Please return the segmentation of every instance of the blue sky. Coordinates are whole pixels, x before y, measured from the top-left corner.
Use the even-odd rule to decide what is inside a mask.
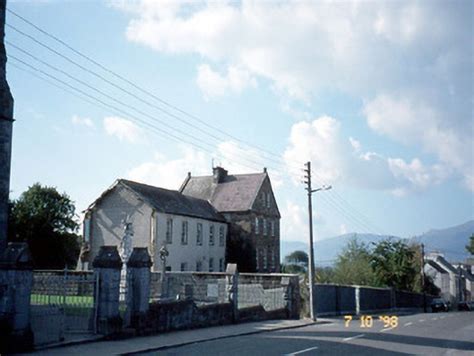
[[[474,218],[473,117],[473,4],[467,1],[437,2],[304,2],[178,2],[144,1],[115,1],[8,1],[8,8],[154,96],[147,95],[58,43],[8,12],[6,34],[8,60],[7,75],[15,101],[15,116],[11,186],[13,198],[37,181],[68,193],[81,211],[118,178],[126,178],[177,190],[188,171],[196,175],[210,174],[212,159],[233,173],[254,172],[268,167],[282,216],[282,240],[307,240],[306,196],[301,183],[303,163],[311,159],[317,184],[331,184],[334,189],[314,195],[315,230],[318,239],[349,232],[373,232],[409,237],[427,230],[459,224]],[[44,72],[93,97],[85,101],[33,75],[58,83]],[[89,103],[95,98],[120,108],[119,112]],[[106,78],[113,86],[69,62],[67,58]],[[62,58],[16,30],[23,32],[67,57]],[[28,55],[30,54],[63,72],[58,72]],[[176,107],[165,106],[158,98]]]

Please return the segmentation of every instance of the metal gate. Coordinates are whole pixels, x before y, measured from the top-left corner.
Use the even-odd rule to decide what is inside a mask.
[[[43,344],[61,341],[76,333],[85,334],[97,333],[97,306],[98,280],[98,276],[91,272],[60,270],[38,270],[33,272],[33,284],[31,296],[31,322],[36,344]]]

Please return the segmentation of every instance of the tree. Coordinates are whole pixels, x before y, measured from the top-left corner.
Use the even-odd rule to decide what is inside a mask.
[[[334,274],[333,278],[335,283],[344,284],[370,285],[373,286],[377,285],[375,275],[371,267],[371,255],[367,244],[358,241],[356,237],[353,237],[347,244],[337,258],[333,272]]]
[[[472,255],[474,255],[474,232],[470,237],[470,244],[468,245],[466,245],[466,250]]]
[[[305,251],[298,250],[291,253],[284,258],[285,263],[282,267],[282,272],[287,273],[300,274],[304,274],[307,272],[308,264],[308,255]]]
[[[79,225],[76,221],[75,206],[67,194],[61,194],[53,187],[43,186],[36,182],[15,201],[10,203],[9,228],[9,241],[28,242],[33,259],[34,267],[38,269],[61,269],[65,267],[75,268],[80,248],[79,237],[76,233]]]
[[[408,245],[402,241],[390,239],[386,239],[377,243],[375,248],[372,252],[371,260],[371,264],[379,284],[384,286],[393,287],[400,290],[406,290],[411,291],[415,289],[421,270],[420,259],[417,258],[416,248]]]

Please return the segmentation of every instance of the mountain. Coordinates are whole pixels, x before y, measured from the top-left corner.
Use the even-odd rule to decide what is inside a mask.
[[[437,251],[443,253],[446,259],[452,262],[465,260],[469,255],[463,246],[467,245],[469,237],[474,231],[474,220],[459,225],[443,229],[431,230],[419,236],[409,239],[404,239],[409,243],[425,243],[425,249],[427,253]],[[358,241],[368,244],[374,242],[378,242],[389,237],[388,235],[350,233],[314,242],[315,264],[323,266],[332,265],[337,256],[347,244],[351,238],[357,237]],[[285,256],[296,250],[301,250],[308,251],[308,244],[303,242],[281,240],[281,260],[283,261]],[[399,237],[391,236],[396,239],[402,239]]]
[[[441,252],[449,262],[457,262],[465,260],[469,255],[465,248],[468,243],[470,237],[474,232],[474,219],[463,224],[444,229],[434,229],[427,232],[410,240],[415,243],[423,243],[425,246],[426,253],[433,252]]]

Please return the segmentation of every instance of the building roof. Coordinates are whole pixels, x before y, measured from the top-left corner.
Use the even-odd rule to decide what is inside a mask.
[[[118,185],[122,185],[131,190],[146,202],[159,212],[205,219],[210,220],[225,222],[224,218],[208,201],[201,199],[188,196],[174,190],[170,190],[123,179],[118,179],[115,184],[101,195],[94,203],[89,206],[88,210],[94,207],[97,203],[100,200]]]
[[[221,212],[226,212],[247,211],[251,209],[256,198],[258,192],[264,181],[268,176],[266,172],[262,173],[245,174],[231,175],[225,175],[219,183],[214,183],[214,176],[187,177],[180,190],[185,195],[210,201],[215,208]]]
[[[428,265],[437,271],[437,272],[447,274],[448,272],[444,269],[439,266],[435,261],[431,260],[427,260],[426,263]]]

